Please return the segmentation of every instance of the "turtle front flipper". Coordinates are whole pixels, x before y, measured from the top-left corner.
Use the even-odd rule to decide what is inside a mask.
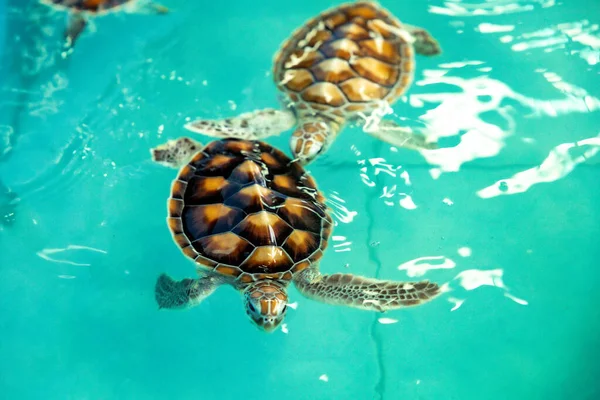
[[[85,28],[87,24],[87,20],[85,16],[81,13],[77,12],[72,12],[68,18],[67,27],[64,34],[65,43],[65,47],[70,48],[74,46],[76,41],[81,34]]]
[[[306,297],[326,303],[336,305],[342,305],[367,310],[383,312],[393,309],[419,305],[432,299],[441,293],[440,287],[436,284],[428,281],[410,282],[387,281],[346,274],[321,275],[316,268],[308,268],[294,278],[294,283],[299,292]]]
[[[155,298],[159,308],[176,309],[188,308],[199,304],[215,290],[219,285],[219,281],[211,277],[205,277],[198,279],[185,279],[178,281],[174,280],[166,274],[161,274],[158,279],[155,288]]]
[[[165,166],[172,168],[179,168],[189,162],[193,155],[202,149],[203,146],[198,142],[186,137],[175,140],[171,140],[150,150],[153,161]]]
[[[413,44],[415,50],[417,54],[427,56],[433,56],[441,54],[441,47],[437,41],[428,31],[423,28],[416,26],[406,24],[402,24],[402,27],[408,31],[412,36],[415,40]]]
[[[296,119],[293,113],[286,110],[264,109],[245,113],[229,118],[213,120],[207,119],[201,119],[193,121],[185,125],[184,128],[194,132],[217,138],[235,138],[247,140],[261,139],[270,136],[279,134],[293,127],[296,123]]]
[[[406,127],[402,127],[393,121],[383,120],[376,125],[363,127],[364,132],[378,139],[388,143],[394,146],[416,150],[430,150],[439,148],[437,142],[429,142],[424,135],[414,132]]]

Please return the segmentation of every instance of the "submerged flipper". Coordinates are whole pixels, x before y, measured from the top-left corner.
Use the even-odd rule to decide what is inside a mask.
[[[74,46],[76,41],[81,34],[85,28],[87,24],[87,19],[83,14],[76,12],[72,12],[69,16],[67,27],[64,34],[65,43],[65,47],[70,48]]]
[[[432,56],[441,54],[441,47],[437,41],[428,31],[423,28],[416,26],[406,24],[402,24],[402,27],[408,31],[412,35],[415,40],[413,45],[417,54],[427,56]]]
[[[171,140],[150,150],[151,152],[153,161],[165,166],[172,168],[179,168],[189,162],[193,155],[200,151],[203,147],[201,143],[186,137],[175,140]]]
[[[165,274],[161,274],[158,279],[155,288],[155,298],[159,308],[176,309],[180,309],[192,307],[198,305],[216,289],[219,285],[219,281],[211,277],[205,277],[198,279],[191,279],[187,278],[177,282]]]
[[[302,295],[315,300],[330,304],[347,306],[367,310],[383,312],[387,310],[419,305],[432,299],[441,293],[440,287],[436,284],[428,281],[412,282],[404,282],[381,280],[346,274],[321,275],[316,268],[307,268],[295,277],[294,282],[296,287]]]
[[[201,119],[193,121],[185,125],[185,129],[198,133],[217,138],[235,138],[249,140],[262,139],[266,137],[279,134],[293,127],[296,123],[296,119],[293,113],[287,110],[265,109],[245,113],[229,118],[213,120],[207,119]]]
[[[377,138],[394,146],[416,150],[430,150],[439,148],[437,142],[428,142],[426,137],[424,135],[414,132],[406,127],[402,127],[393,121],[385,120],[381,120],[378,125],[363,129],[365,133]]]

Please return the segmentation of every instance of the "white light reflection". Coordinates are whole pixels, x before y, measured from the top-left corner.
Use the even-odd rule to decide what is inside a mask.
[[[450,311],[454,311],[458,309],[464,302],[466,300],[462,299],[458,299],[453,297],[449,297],[448,300],[450,302],[454,304]]]
[[[398,320],[397,319],[387,318],[379,318],[378,321],[381,324],[387,325],[388,324],[394,324],[398,322]]]
[[[406,271],[406,275],[410,277],[419,277],[424,275],[427,271],[439,269],[453,269],[457,264],[452,260],[443,256],[425,256],[408,261],[398,266],[398,270],[402,270]]]
[[[503,269],[486,270],[473,269],[460,272],[454,279],[459,281],[459,284],[466,290],[470,291],[482,286],[492,286],[505,290],[504,296],[521,305],[528,305],[527,301],[519,298],[509,293],[509,289],[505,285],[502,279],[503,275]]]
[[[504,296],[521,305],[528,305],[528,302],[513,295],[505,285],[502,279],[503,273],[502,269],[483,270],[477,269],[470,269],[459,272],[452,280],[441,285],[440,290],[444,293],[453,291],[452,282],[457,281],[460,286],[469,292],[482,286],[493,286],[504,290]],[[444,256],[431,256],[427,257],[423,257],[408,261],[398,266],[398,270],[405,271],[407,276],[412,278],[424,276],[428,271],[443,269],[452,269],[456,267],[456,263],[452,260]],[[451,311],[456,310],[467,300],[449,296],[448,301],[453,304]],[[466,252],[464,247],[458,250],[463,257],[470,256],[470,250]]]
[[[54,248],[44,249],[36,253],[40,257],[44,259],[52,262],[61,263],[78,266],[89,266],[92,264],[86,263],[79,263],[63,259],[56,259],[50,255],[76,250],[84,250],[106,254],[108,253],[103,250],[85,246],[75,245],[69,245],[65,248]]]
[[[590,65],[595,65],[600,54],[600,36],[596,33],[600,28],[598,24],[592,24],[587,20],[557,24],[535,31],[521,34],[511,38],[510,42],[514,42],[511,47],[512,50],[519,52],[534,49],[541,49],[545,52],[549,52],[569,46],[570,54],[578,54]],[[584,49],[574,49],[574,43],[584,46]]]
[[[510,14],[514,13],[532,11],[541,6],[544,8],[555,6],[556,0],[523,0],[510,2],[505,0],[489,0],[481,3],[471,2],[467,2],[460,0],[445,0],[442,6],[429,5],[429,12],[442,15],[468,17],[473,16],[484,16]]]
[[[401,198],[399,201],[399,205],[405,209],[409,210],[413,210],[417,208],[417,206],[414,202],[411,196],[405,193],[400,193]]]
[[[472,79],[443,75],[446,71],[437,70],[426,74],[424,79],[417,82],[417,86],[441,83],[456,86],[462,89],[462,93],[436,93],[411,95],[410,103],[414,106],[426,103],[440,104],[435,108],[430,110],[420,117],[427,127],[426,137],[444,137],[460,135],[460,143],[453,147],[425,151],[421,153],[428,163],[434,166],[430,172],[434,180],[444,172],[457,172],[464,163],[480,158],[492,157],[498,154],[504,146],[506,138],[514,133],[515,123],[513,116],[514,108],[509,105],[501,105],[504,99],[512,99],[531,110],[528,117],[555,116],[575,112],[586,113],[600,109],[600,100],[587,94],[584,90],[561,80],[560,87],[565,95],[563,99],[542,100],[528,97],[515,92],[503,82],[483,76]],[[484,113],[493,113],[505,121],[506,128],[487,122],[479,117]],[[545,75],[546,79],[556,80],[556,76]],[[552,85],[560,84],[555,81]]]
[[[352,242],[351,241],[347,241],[346,237],[342,236],[332,236],[332,241],[336,242],[333,246],[335,252],[347,252],[351,251],[351,246]]]
[[[489,23],[482,23],[478,26],[477,30],[482,33],[487,33],[508,32],[512,31],[516,28],[515,27],[514,25],[497,25]]]
[[[573,143],[564,143],[559,145],[552,149],[546,159],[539,166],[517,173],[510,178],[502,179],[487,187],[478,191],[477,195],[482,198],[490,198],[502,195],[508,195],[525,192],[534,185],[543,182],[550,182],[555,181],[564,177],[574,170],[577,165],[596,155],[600,149],[600,133],[598,136],[586,139]],[[580,155],[571,155],[569,151],[582,146],[591,146]]]
[[[391,207],[398,205],[408,210],[415,210],[417,207],[411,195],[398,189],[403,187],[412,185],[408,171],[404,170],[401,165],[394,165],[386,162],[386,158],[378,157],[369,159],[361,159],[357,161],[359,168],[359,172],[362,182],[367,186],[372,188],[376,186],[375,177],[379,175],[379,180],[397,182],[382,186],[379,196],[385,205]],[[357,155],[361,154],[354,146]],[[376,124],[379,122],[370,122]]]
[[[485,270],[472,269],[460,272],[455,278],[455,279],[459,280],[459,284],[465,289],[469,291],[485,285],[498,287],[504,289],[506,289],[502,280],[503,273],[503,269]]]
[[[336,220],[342,223],[351,223],[356,215],[359,214],[355,211],[350,211],[344,204],[347,202],[341,198],[337,192],[334,192],[327,196],[326,202],[330,205],[330,210]]]
[[[462,247],[457,250],[458,254],[462,257],[469,257],[472,255],[472,251],[471,248],[467,247]]]

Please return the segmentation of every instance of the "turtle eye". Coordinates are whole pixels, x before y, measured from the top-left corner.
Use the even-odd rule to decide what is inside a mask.
[[[251,302],[248,303],[250,310],[254,313],[256,313],[257,312],[255,307],[254,306]]]
[[[283,310],[282,308],[282,313],[285,313],[287,309],[287,305],[288,304],[284,305]]]

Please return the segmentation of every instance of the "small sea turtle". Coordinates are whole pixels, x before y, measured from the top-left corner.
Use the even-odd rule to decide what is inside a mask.
[[[184,308],[197,305],[221,285],[230,284],[243,296],[246,313],[258,327],[266,331],[273,331],[284,319],[288,299],[287,288],[291,281],[302,295],[326,303],[382,312],[387,310],[417,305],[429,300],[440,293],[440,286],[429,281],[401,282],[372,279],[348,274],[322,275],[319,271],[319,262],[327,245],[333,226],[322,195],[317,189],[314,181],[297,162],[293,162],[282,152],[263,142],[234,139],[219,140],[203,146],[189,138],[181,138],[151,149],[153,160],[168,166],[181,168],[171,187],[167,221],[174,240],[185,255],[195,261],[198,278],[175,281],[164,273],[157,279],[154,296],[160,308]]]
[[[390,106],[406,91],[412,82],[415,65],[414,53],[430,56],[441,53],[438,43],[425,29],[402,23],[385,9],[372,2],[357,2],[342,5],[329,10],[310,20],[292,34],[275,56],[273,76],[278,88],[282,93],[291,110],[266,109],[253,111],[231,118],[214,120],[206,119],[195,120],[185,125],[188,130],[214,137],[234,137],[246,139],[259,139],[282,132],[296,126],[290,141],[293,157],[306,164],[325,151],[347,122],[359,122]],[[417,149],[437,148],[436,143],[428,143],[424,137],[391,121],[373,124],[371,120],[363,126],[363,131],[396,146]]]
[[[167,8],[150,0],[40,0],[42,3],[60,10],[65,10],[70,12],[70,18],[65,32],[66,46],[71,48],[84,29],[87,23],[87,18],[102,15],[111,12],[123,11],[133,13],[148,13],[163,14],[168,12]]]

